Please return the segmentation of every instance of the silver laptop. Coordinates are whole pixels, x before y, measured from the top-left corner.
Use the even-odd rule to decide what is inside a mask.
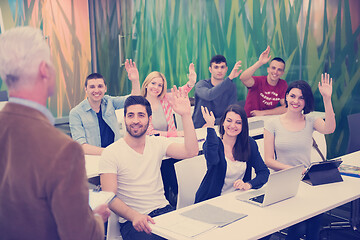
[[[297,194],[300,181],[302,176],[302,172],[304,168],[303,165],[299,165],[285,170],[278,171],[273,173],[269,175],[268,183],[262,188],[258,190],[247,192],[240,194],[236,197],[239,200],[248,202],[263,207],[276,203],[295,196]]]

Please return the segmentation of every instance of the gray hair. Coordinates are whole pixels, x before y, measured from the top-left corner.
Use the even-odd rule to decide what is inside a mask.
[[[0,35],[0,76],[5,82],[9,89],[14,89],[26,85],[33,84],[32,80],[35,79],[40,63],[43,61],[52,66],[50,51],[48,44],[44,39],[41,30],[27,26],[25,27],[16,27],[5,32]]]

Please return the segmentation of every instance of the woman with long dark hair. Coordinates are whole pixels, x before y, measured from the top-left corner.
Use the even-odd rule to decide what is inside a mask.
[[[207,125],[207,137],[203,147],[204,154],[207,162],[207,172],[196,194],[195,202],[199,202],[231,192],[238,189],[243,190],[256,189],[261,187],[268,181],[269,171],[264,163],[257,146],[256,142],[249,135],[248,121],[244,109],[235,103],[227,108],[220,121],[219,127],[220,137],[218,137],[215,131],[214,126],[215,119],[213,113],[208,111],[207,107],[202,107],[202,113]],[[256,173],[256,177],[252,179],[251,173],[253,167]]]

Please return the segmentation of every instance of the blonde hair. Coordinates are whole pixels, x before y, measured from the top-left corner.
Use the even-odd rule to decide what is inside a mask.
[[[165,77],[164,74],[161,73],[157,71],[153,71],[155,72],[151,72],[145,79],[142,85],[141,91],[141,95],[144,97],[148,96],[147,95],[147,87],[151,81],[155,78],[162,78],[163,82],[163,87],[161,92],[159,96],[157,96],[161,99],[165,96],[167,89],[167,82]]]

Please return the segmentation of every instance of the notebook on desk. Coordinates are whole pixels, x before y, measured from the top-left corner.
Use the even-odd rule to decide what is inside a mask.
[[[261,189],[249,192],[243,193],[237,196],[237,199],[243,201],[257,205],[263,207],[276,203],[295,196],[297,193],[302,174],[303,168],[302,164],[294,167],[287,169],[275,172],[270,174],[267,185]]]

